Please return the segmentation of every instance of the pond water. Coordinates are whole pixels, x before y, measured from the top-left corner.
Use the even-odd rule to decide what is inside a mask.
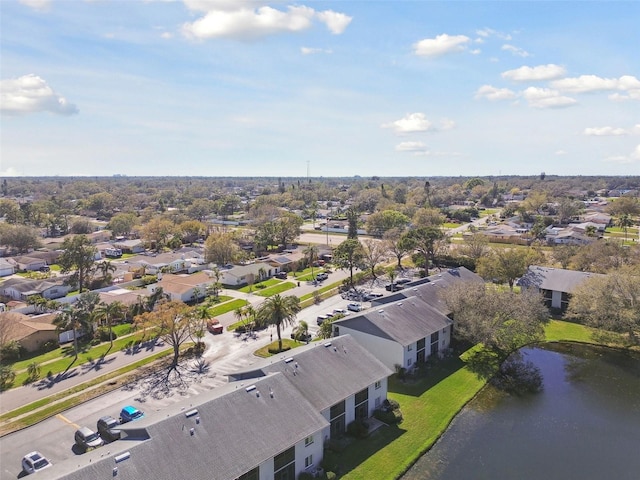
[[[522,350],[525,357],[539,367],[544,377],[544,389],[542,393],[521,397],[512,397],[487,387],[459,414],[442,438],[403,476],[402,480],[482,480],[576,479],[585,480],[597,479],[640,480],[640,356],[595,347],[567,344],[554,344]]]

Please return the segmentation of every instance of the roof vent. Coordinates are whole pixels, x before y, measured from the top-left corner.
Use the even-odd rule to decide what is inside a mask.
[[[285,359],[284,362],[287,363],[291,363],[293,361],[293,357],[289,357]]]
[[[384,312],[384,310],[382,309],[378,311],[378,313],[383,314]]]
[[[245,388],[246,392],[250,392],[256,390],[256,386],[255,385],[251,385]]]
[[[114,457],[116,463],[119,463],[130,458],[130,452],[128,451]]]
[[[274,393],[271,387],[269,387],[269,391],[271,399],[272,398],[274,398]]]
[[[401,302],[397,304],[397,305],[401,307],[402,305],[403,307],[403,303]]]
[[[326,347],[330,347],[331,346],[331,342],[328,342],[324,343],[325,348]]]
[[[185,412],[185,416],[188,418],[198,414],[198,410],[196,409],[192,409],[192,410]]]

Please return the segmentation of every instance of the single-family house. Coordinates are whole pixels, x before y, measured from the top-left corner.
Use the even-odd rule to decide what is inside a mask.
[[[37,250],[30,252],[27,256],[31,258],[35,258],[44,260],[48,266],[56,263],[61,254],[63,253],[62,250],[46,250]]]
[[[76,458],[58,463],[47,469],[47,478],[58,480],[83,480],[87,478],[116,478],[122,480],[137,480],[143,478],[205,478],[213,480],[294,480],[304,472],[314,475],[320,473],[325,441],[333,433],[343,433],[349,421],[370,415],[376,403],[382,403],[386,397],[387,378],[392,372],[373,357],[352,338],[343,336],[324,343],[316,343],[301,347],[294,352],[266,359],[252,371],[234,376],[229,383],[146,415],[143,419],[121,426],[122,439],[109,445],[109,449],[96,449]]]
[[[25,255],[23,256],[18,256],[13,258],[19,271],[37,271],[46,267],[47,263],[45,259]]]
[[[17,266],[14,260],[10,259],[0,258],[0,277],[4,277],[6,276],[13,275],[16,271]]]
[[[11,278],[0,284],[0,294],[15,300],[26,301],[30,296],[39,295],[46,299],[54,299],[64,297],[71,291],[72,287],[63,283],[60,279],[33,280],[22,278]]]
[[[39,350],[46,342],[54,342],[57,346],[58,340],[58,334],[55,326],[52,322],[56,315],[47,314],[35,316],[29,316],[22,313],[14,312],[0,312],[0,324],[2,324],[3,333],[3,341],[17,341],[23,348],[29,352],[33,352]]]
[[[564,311],[567,309],[570,300],[571,294],[578,286],[591,277],[603,275],[593,273],[539,266],[530,266],[525,274],[515,283],[522,288],[533,288],[542,294],[547,307]]]
[[[293,263],[292,259],[286,256],[275,256],[277,257],[270,258],[266,261],[272,266],[275,267],[280,271],[288,271]]]
[[[202,298],[206,296],[207,287],[215,283],[215,279],[205,272],[200,272],[193,274],[162,274],[162,278],[156,283],[147,286],[147,290],[149,294],[154,294],[160,286],[164,294],[168,295],[173,301],[178,301],[187,302],[195,300],[196,298]]]
[[[264,262],[259,262],[251,264],[234,266],[229,269],[220,269],[221,274],[220,281],[223,285],[234,286],[239,286],[248,284],[258,282],[260,278],[268,278],[273,276],[280,271],[279,268],[275,267]]]
[[[145,249],[142,240],[138,239],[134,239],[130,240],[118,240],[113,243],[113,247],[117,248],[121,250],[126,253],[140,253],[145,251]]]
[[[93,232],[86,235],[89,240],[94,244],[105,242],[108,242],[111,238],[112,234],[110,230],[103,229]]]

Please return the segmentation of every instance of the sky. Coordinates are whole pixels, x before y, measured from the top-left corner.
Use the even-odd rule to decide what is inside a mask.
[[[0,176],[280,176],[284,177],[415,176],[568,175],[640,175],[640,2],[586,1],[364,1],[142,0],[0,0]]]

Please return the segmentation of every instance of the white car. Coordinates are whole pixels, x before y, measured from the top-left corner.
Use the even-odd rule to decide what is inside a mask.
[[[358,312],[362,310],[362,308],[361,304],[357,303],[350,303],[347,305],[347,309],[351,311]]]
[[[350,310],[338,308],[333,310],[333,314],[336,315],[341,315],[346,316],[350,314]]]
[[[24,456],[22,460],[22,466],[23,470],[26,474],[30,474],[38,472],[51,466],[53,464],[40,453],[36,451],[33,451]]]

